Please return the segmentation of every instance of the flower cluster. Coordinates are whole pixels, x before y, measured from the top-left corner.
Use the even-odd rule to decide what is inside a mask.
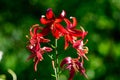
[[[60,37],[64,37],[65,42],[64,49],[66,50],[69,46],[70,44],[76,50],[78,55],[77,58],[75,58],[67,57],[63,59],[60,65],[61,68],[68,69],[70,71],[70,75],[69,80],[72,80],[76,71],[77,73],[78,71],[86,77],[88,76],[85,74],[85,70],[83,66],[84,61],[84,57],[87,61],[89,59],[86,57],[86,53],[88,53],[88,48],[84,45],[87,43],[87,39],[85,43],[82,42],[87,34],[87,32],[82,28],[84,27],[80,27],[80,29],[76,29],[77,23],[77,21],[75,17],[70,17],[71,20],[67,19],[66,16],[66,12],[63,10],[59,16],[57,18],[50,7],[46,12],[46,15],[42,15],[40,19],[40,23],[46,26],[44,27],[42,27],[37,24],[33,25],[30,29],[30,35],[29,42],[27,46],[28,50],[32,53],[28,58],[29,59],[34,58],[35,63],[34,64],[34,68],[35,72],[37,70],[37,66],[38,62],[43,60],[43,54],[46,52],[51,52],[52,50],[52,48],[50,47],[45,47],[47,46],[41,47],[42,42],[43,43],[47,43],[51,41],[48,39],[43,38],[51,32],[55,39],[59,39]],[[62,22],[65,22],[66,24],[66,26],[64,26],[60,23]]]
[[[42,26],[41,28],[38,24],[34,25],[30,28],[30,34],[31,38],[29,40],[29,45],[28,43],[27,47],[30,51],[32,53],[28,58],[28,60],[32,58],[34,58],[35,59],[34,70],[37,71],[37,68],[36,67],[39,61],[42,61],[43,59],[42,55],[46,52],[48,52],[52,51],[52,48],[48,47],[42,47],[42,49],[40,44],[42,43],[46,43],[50,41],[51,40],[47,39],[44,38],[42,33],[38,33],[38,30],[42,30]]]

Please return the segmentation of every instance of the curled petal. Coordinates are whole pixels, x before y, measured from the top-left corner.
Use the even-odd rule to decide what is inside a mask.
[[[43,47],[42,50],[46,52],[51,52],[52,50],[52,48],[48,47]]]
[[[52,21],[45,18],[46,17],[41,17],[40,19],[40,23],[43,24],[48,24]]]
[[[87,34],[89,32],[85,32],[84,28],[82,27],[80,27],[83,33],[82,35],[82,39],[84,39],[84,38]]]
[[[49,8],[48,10],[47,8],[46,17],[48,19],[53,19],[54,18],[54,14],[51,8]]]
[[[34,71],[37,71],[37,65],[39,61],[38,58],[35,58],[34,67]]]
[[[72,23],[66,18],[64,18],[64,20],[66,24],[68,29],[72,28]]]
[[[48,39],[43,38],[45,37],[40,37],[40,42],[46,43],[51,41]]]
[[[31,37],[30,42],[31,44],[35,44],[37,42],[37,38],[38,36],[41,37],[43,35],[37,31],[40,30],[44,29],[37,24],[36,24],[34,25],[30,28],[30,35]]]
[[[70,28],[75,28],[77,24],[77,21],[75,17],[71,17],[69,18],[73,20],[72,27]]]
[[[43,28],[38,25],[40,24],[37,24],[33,25],[30,29],[30,33],[31,37],[35,35],[35,33],[36,35],[38,30],[42,30]]]
[[[73,20],[73,23],[69,22],[71,21],[66,18],[64,18],[65,23],[66,21],[67,27],[68,29],[72,29],[76,27],[77,23],[77,21],[75,17],[71,17],[69,18]]]
[[[63,59],[60,65],[61,69],[65,64],[68,64],[72,63],[72,58],[71,57],[67,57]]]
[[[33,33],[33,34],[37,34],[38,32],[36,31],[40,30],[44,29],[43,28],[39,26],[40,27],[35,27]]]

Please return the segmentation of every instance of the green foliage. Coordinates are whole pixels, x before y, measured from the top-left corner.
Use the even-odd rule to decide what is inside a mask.
[[[0,80],[10,80],[12,79],[11,75],[7,72],[8,69],[12,69],[15,73],[17,76],[18,80],[53,80],[51,73],[55,73],[52,70],[51,62],[48,56],[44,54],[44,59],[43,61],[39,63],[38,67],[39,67],[37,72],[35,73],[33,69],[33,65],[32,60],[27,62],[26,60],[28,56],[30,53],[26,50],[26,46],[27,40],[25,36],[29,33],[29,29],[31,25],[38,23],[39,25],[39,19],[42,14],[45,14],[46,9],[51,7],[56,14],[58,14],[63,10],[65,10],[68,18],[71,16],[75,16],[78,20],[78,24],[77,28],[79,28],[81,24],[88,32],[88,36],[85,38],[89,40],[87,45],[89,48],[89,53],[86,55],[89,57],[89,61],[85,61],[85,64],[86,72],[90,80],[119,80],[120,78],[120,47],[120,0],[0,0],[0,49],[3,53],[2,58],[0,61]],[[62,53],[64,48],[60,47],[64,45],[64,40],[60,38],[59,42],[60,42],[58,46],[59,49],[62,54],[59,59],[61,60],[63,58],[68,55],[72,55],[73,58],[75,53],[73,49],[69,49],[64,52],[66,53]],[[69,77],[68,72],[62,72],[60,76],[61,80],[65,80]],[[78,74],[77,74],[74,79],[77,80],[84,80],[86,79]]]

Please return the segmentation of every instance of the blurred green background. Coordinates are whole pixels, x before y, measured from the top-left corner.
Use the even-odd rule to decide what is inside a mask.
[[[84,67],[86,68],[86,72],[89,78],[89,80],[119,80],[120,78],[120,0],[0,0],[0,80],[12,80],[12,76],[16,75],[17,76],[17,80],[54,80],[50,73],[54,74],[53,69],[52,71],[51,61],[49,57],[45,54],[44,56],[44,60],[38,64],[38,71],[34,72],[33,68],[33,64],[32,60],[28,61],[26,61],[27,57],[31,54],[26,50],[26,43],[28,39],[26,39],[25,35],[29,33],[29,29],[32,25],[37,23],[40,24],[38,19],[42,16],[41,15],[46,13],[46,9],[48,8],[52,8],[57,17],[63,9],[64,11],[65,9],[67,18],[71,16],[75,16],[78,20],[78,24],[77,29],[80,25],[82,26],[88,31],[88,35],[85,38],[89,40],[87,44],[89,48],[89,54],[87,54],[89,61],[85,60],[85,64]],[[63,54],[59,57],[60,61],[66,56],[67,56],[71,55],[73,57],[77,56],[73,54],[77,53],[72,49],[70,48],[63,53],[63,48],[64,40],[62,37],[59,41],[59,52]],[[69,75],[67,70],[61,73],[61,80],[67,80],[67,79]],[[77,72],[73,80],[86,80],[85,78],[78,73]],[[15,73],[11,75],[10,71]]]

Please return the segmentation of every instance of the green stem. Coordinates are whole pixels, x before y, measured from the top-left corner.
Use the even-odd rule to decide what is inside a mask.
[[[57,75],[58,80],[59,80],[59,62],[58,57],[57,44],[57,39],[55,39],[55,43],[56,51],[55,50],[56,56],[56,63]]]
[[[56,80],[59,80],[59,65],[58,67],[59,63],[58,65],[59,62],[58,57],[57,44],[57,39],[55,39],[55,59],[54,63],[55,61],[54,65],[55,63],[54,69]]]

